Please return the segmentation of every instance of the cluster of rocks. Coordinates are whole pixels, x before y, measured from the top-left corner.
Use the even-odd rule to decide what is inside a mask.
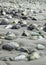
[[[40,59],[38,58],[42,57],[43,53],[41,56],[41,52],[38,51],[46,49],[45,48],[45,46],[41,44],[37,44],[35,48],[33,49],[26,47],[19,46],[21,45],[20,44],[16,42],[5,42],[5,43],[1,41],[1,45],[0,43],[1,46],[0,47],[4,50],[11,51],[15,51],[22,52],[24,53],[20,53],[15,56],[11,57],[6,56],[4,57],[0,57],[0,60],[3,61],[31,61],[36,59]]]
[[[12,53],[12,52],[15,52],[15,51],[18,52],[19,54],[15,55],[16,56],[10,57],[10,56],[2,56],[2,57],[0,57],[0,61],[30,61],[41,58],[44,52],[43,52],[43,50],[45,50],[45,48],[46,46],[44,44],[38,42],[38,44],[36,44],[34,43],[34,46],[33,46],[33,43],[31,41],[35,41],[36,39],[38,41],[46,40],[46,23],[43,24],[40,23],[40,21],[42,21],[43,23],[44,17],[42,18],[43,15],[41,16],[41,20],[39,16],[46,11],[45,9],[41,10],[41,8],[39,8],[39,6],[38,7],[36,6],[36,8],[32,7],[35,6],[36,3],[39,4],[39,3],[36,2],[36,3],[33,3],[31,4],[31,1],[29,5],[32,5],[33,4],[33,6],[30,8],[30,7],[23,7],[21,6],[21,3],[18,8],[13,8],[13,7],[8,8],[6,7],[6,8],[4,7],[3,8],[1,7],[1,9],[0,9],[0,26],[2,26],[2,28],[1,28],[1,33],[0,33],[0,50],[3,50],[5,53],[7,50],[8,52]],[[21,39],[22,40],[22,39],[27,39],[27,41],[26,42],[30,41],[30,43],[28,43],[29,44],[29,48],[28,45],[26,45],[26,43],[25,43],[25,46],[23,45],[24,43],[26,41],[24,40],[24,42],[22,41],[23,42],[23,44],[19,42],[20,40],[18,41],[18,39]],[[32,44],[30,45],[30,43]],[[41,52],[43,52],[42,54]],[[5,32],[5,31],[7,31]],[[4,42],[4,41],[6,41]],[[32,48],[34,48],[32,49]],[[40,52],[40,51],[42,51]],[[25,9],[24,9],[25,8]],[[3,32],[2,31],[3,31]],[[15,54],[15,53],[14,54]]]

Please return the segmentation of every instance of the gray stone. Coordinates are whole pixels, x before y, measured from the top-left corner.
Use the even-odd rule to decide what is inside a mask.
[[[36,48],[39,50],[42,50],[46,47],[44,45],[40,44],[38,44]]]

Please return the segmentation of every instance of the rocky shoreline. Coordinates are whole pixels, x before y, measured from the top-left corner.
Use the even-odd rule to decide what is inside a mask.
[[[46,65],[46,2],[36,1],[27,0],[25,1],[21,0],[23,1],[18,1],[18,0],[16,1],[14,0],[14,2],[10,1],[5,2],[7,1],[2,2],[4,1],[0,1],[0,64],[3,65],[16,65],[14,64],[19,65],[19,64],[22,65],[24,64],[25,65],[27,64],[28,65],[32,64],[30,65]]]

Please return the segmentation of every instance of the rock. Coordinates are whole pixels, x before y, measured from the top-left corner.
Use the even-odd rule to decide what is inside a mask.
[[[5,39],[10,40],[14,39],[15,38],[16,38],[15,34],[11,32],[8,32],[6,35]]]
[[[0,24],[1,25],[8,25],[8,19],[4,18],[4,20],[3,18]]]
[[[10,46],[11,44],[14,48],[15,49],[19,48],[19,44],[16,42],[10,42]]]
[[[3,44],[2,48],[5,50],[12,51],[13,49],[17,50],[19,48],[19,44],[16,42],[11,42]]]
[[[39,33],[37,32],[31,32],[31,35],[34,36],[39,36]]]
[[[46,33],[46,25],[43,29],[43,31],[45,31]]]
[[[37,21],[37,19],[33,17],[32,16],[32,20]]]
[[[37,32],[31,32],[30,35],[30,39],[34,40],[39,39],[39,33]]]
[[[21,26],[17,24],[15,25],[13,25],[11,29],[19,29]]]
[[[0,41],[0,45],[4,44],[3,43],[3,41]]]
[[[0,61],[9,61],[10,60],[9,57],[2,57],[1,56]]]
[[[39,13],[42,13],[42,10],[39,10]]]
[[[14,49],[13,47],[7,44],[6,44],[2,46],[2,49],[6,50],[11,51]]]
[[[26,20],[28,18],[25,16],[20,17],[24,20]]]
[[[38,25],[37,29],[39,30],[43,30],[43,26],[39,25]]]
[[[1,15],[6,15],[6,13],[7,12],[3,11],[3,8],[1,11]]]
[[[46,23],[43,25],[46,26]]]
[[[39,34],[38,39],[44,39],[44,37],[40,35]]]
[[[39,50],[44,50],[45,46],[41,44],[38,44],[36,48]]]
[[[15,62],[16,61],[27,61],[27,55],[25,54],[21,54],[13,58]]]
[[[31,41],[32,40],[36,40],[39,39],[38,36],[30,36]]]
[[[24,47],[21,47],[16,50],[23,52],[28,52],[28,49]]]
[[[16,19],[12,22],[15,24],[17,24],[19,21],[19,19]]]
[[[32,52],[30,56],[30,60],[39,59],[40,57],[39,53],[37,52]]]
[[[31,24],[30,24],[27,29],[32,31],[33,30],[35,29],[35,26]]]
[[[29,36],[30,35],[29,32],[25,31],[23,31],[22,36]]]
[[[12,16],[10,15],[6,15],[5,18],[10,19],[12,19]]]
[[[24,16],[22,15],[26,16],[27,14],[27,12],[25,10],[24,13],[23,11],[21,15]]]
[[[8,24],[10,25],[5,26],[5,29],[9,29],[12,28],[13,25]]]
[[[46,39],[46,34],[44,34],[44,38]]]
[[[24,20],[22,21],[17,22],[22,26],[20,27],[24,27],[27,26],[27,22]]]
[[[18,11],[18,9],[12,9],[10,13],[11,15],[12,13],[14,17]]]

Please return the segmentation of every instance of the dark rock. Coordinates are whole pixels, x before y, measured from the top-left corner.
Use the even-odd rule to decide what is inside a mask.
[[[29,36],[31,34],[29,32],[25,31],[23,31],[22,36]]]
[[[22,27],[26,27],[27,26],[25,22],[24,21],[20,21],[18,22],[21,26]]]
[[[43,25],[46,26],[46,23]]]
[[[3,19],[0,24],[1,25],[8,25],[8,24],[7,20]]]
[[[24,32],[22,35],[23,36],[27,36]]]
[[[25,16],[20,17],[25,20],[28,18]]]
[[[33,17],[32,16],[32,20],[37,21],[37,19]]]
[[[19,29],[21,26],[17,24],[18,25],[13,25],[11,29]]]
[[[34,30],[35,28],[35,26],[31,24],[31,25],[28,26],[28,30]]]
[[[0,12],[2,14],[0,15],[5,15],[6,14],[5,10],[4,12],[2,8]]]
[[[7,44],[6,44],[2,46],[2,49],[10,51],[14,50],[13,49],[13,47]]]
[[[46,27],[44,27],[43,30],[44,31],[46,32]]]
[[[23,47],[21,48],[19,48],[18,51],[25,52],[29,51],[25,48]]]

